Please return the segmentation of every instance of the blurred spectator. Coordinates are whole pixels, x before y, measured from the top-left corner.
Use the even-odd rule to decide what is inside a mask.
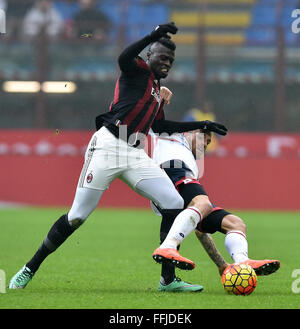
[[[19,37],[20,34],[22,29],[20,25],[20,22],[22,22],[24,18],[26,11],[33,5],[34,1],[35,0],[11,0],[7,1],[3,0],[5,1],[7,5],[6,20],[7,27],[6,32],[6,37],[13,40]]]
[[[108,33],[110,29],[111,23],[107,15],[100,11],[97,6],[98,2],[95,0],[80,0],[80,9],[78,13],[73,17],[72,26],[72,37],[86,37],[93,38],[99,40],[106,41]]]
[[[59,36],[63,29],[63,20],[58,11],[55,9],[51,0],[37,0],[32,8],[28,10],[25,16],[23,24],[23,32],[24,36],[30,38],[35,37],[44,29],[47,36],[51,38],[55,38]]]
[[[213,104],[209,101],[203,101],[203,102],[200,107],[201,108],[196,107],[191,109],[186,113],[184,117],[184,121],[201,121],[206,120],[215,121],[215,115],[213,111]]]
[[[5,0],[0,0],[0,9],[1,9],[5,11],[7,8],[7,1]]]
[[[203,102],[199,108],[197,107],[191,109],[184,115],[183,120],[184,121],[201,121],[205,120],[216,121],[216,117],[213,111],[213,106],[212,102],[205,100],[207,101],[203,101]],[[211,142],[208,147],[206,152],[208,153],[212,153],[213,152],[217,149],[218,145],[218,135],[213,134],[212,137]]]

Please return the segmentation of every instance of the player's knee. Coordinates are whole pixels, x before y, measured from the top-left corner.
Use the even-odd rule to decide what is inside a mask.
[[[195,207],[200,210],[201,213],[203,217],[205,217],[209,215],[213,210],[213,207],[209,199],[206,195],[199,195],[195,197],[194,197],[190,203],[189,206],[191,206]]]
[[[223,218],[222,224],[222,228],[226,233],[232,230],[238,230],[246,234],[246,225],[241,218],[235,215],[231,214],[229,214]]]
[[[86,218],[74,217],[76,218],[69,218],[68,216],[68,220],[70,227],[71,225],[71,228],[75,230],[79,228],[79,226],[81,226],[84,222]]]

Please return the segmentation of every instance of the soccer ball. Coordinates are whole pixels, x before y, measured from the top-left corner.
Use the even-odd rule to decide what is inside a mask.
[[[255,290],[257,283],[257,278],[256,274],[254,270],[251,266],[244,264],[232,264],[227,267],[224,271],[221,278],[222,283],[225,290],[226,291],[231,294],[232,293],[236,295],[249,295]]]

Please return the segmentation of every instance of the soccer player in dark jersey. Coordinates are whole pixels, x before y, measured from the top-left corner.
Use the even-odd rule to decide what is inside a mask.
[[[70,211],[59,218],[53,225],[39,248],[33,256],[10,281],[9,289],[25,288],[47,256],[53,252],[84,222],[97,206],[104,192],[110,185],[114,179],[119,178],[127,183],[133,190],[155,202],[164,211],[178,213],[178,209],[183,210],[183,200],[174,187],[170,179],[139,145],[148,133],[150,127],[157,133],[165,132],[170,133],[188,131],[195,129],[204,128],[226,136],[227,130],[223,125],[211,121],[195,122],[176,122],[164,120],[163,103],[160,99],[160,80],[166,78],[175,58],[175,45],[170,39],[169,33],[173,34],[177,33],[177,28],[174,23],[161,24],[147,36],[127,47],[120,55],[118,60],[121,71],[121,75],[117,82],[113,101],[108,112],[98,116],[95,121],[97,129],[90,141],[85,156],[85,160],[78,183],[74,200]],[[182,266],[191,266],[192,262],[181,256],[175,248],[168,251],[171,257],[175,257]],[[211,211],[211,205],[204,202],[199,210],[204,216]],[[140,52],[149,45],[146,62],[139,56]]]

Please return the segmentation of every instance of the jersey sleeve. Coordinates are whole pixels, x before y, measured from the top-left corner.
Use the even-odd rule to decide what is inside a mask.
[[[164,102],[163,100],[160,104],[158,112],[156,116],[155,121],[165,120],[164,106]]]
[[[161,122],[165,121],[164,105],[164,101],[163,100],[160,104],[157,114],[151,126],[153,133],[161,133],[161,129],[159,128],[164,124]]]
[[[143,68],[149,70],[150,70],[149,66],[146,63],[142,58],[138,56],[142,50],[152,42],[152,41],[149,35],[130,45],[123,50],[118,59],[119,66],[122,72],[129,73],[138,69],[139,68]]]
[[[163,103],[162,103],[157,115],[156,118],[151,127],[154,132],[157,133],[161,134],[162,133],[166,133],[170,135],[174,133],[179,133],[186,132],[194,130],[201,129],[205,126],[205,121],[182,122],[179,122],[167,120],[166,121],[163,109]]]

